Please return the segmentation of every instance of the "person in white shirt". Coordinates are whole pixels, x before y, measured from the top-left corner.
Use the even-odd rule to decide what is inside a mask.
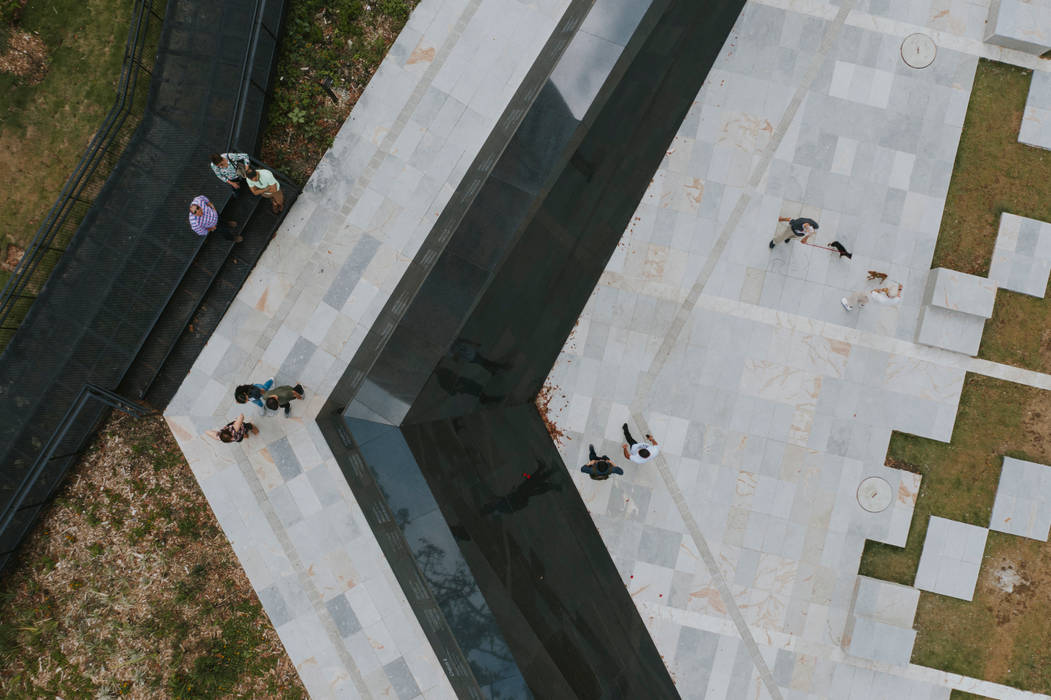
[[[273,214],[278,214],[283,210],[284,196],[279,183],[269,170],[248,168],[245,175],[246,183],[253,195],[262,196],[271,200]]]
[[[856,305],[863,307],[869,300],[880,304],[889,305],[896,305],[902,302],[903,284],[891,281],[883,286],[869,291],[859,291],[854,293],[849,297],[842,298],[841,303],[846,311],[853,311]]]
[[[639,442],[634,440],[626,423],[623,426],[623,432],[627,443],[622,445],[624,456],[633,462],[642,464],[649,461],[658,454],[660,450],[657,441],[649,434],[644,435],[649,442]]]

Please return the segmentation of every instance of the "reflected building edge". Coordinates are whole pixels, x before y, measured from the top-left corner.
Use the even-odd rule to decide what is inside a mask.
[[[573,19],[589,3],[572,3],[562,27],[569,39],[511,138],[504,145],[491,138],[476,161],[495,163],[471,199],[470,174],[450,202],[468,202],[461,214],[439,222],[432,237],[453,231],[384,342],[364,343],[318,421],[458,694],[464,697],[677,697],[677,691],[533,402],[741,9],[742,0],[701,4],[680,0],[627,3],[599,0],[582,23]]]

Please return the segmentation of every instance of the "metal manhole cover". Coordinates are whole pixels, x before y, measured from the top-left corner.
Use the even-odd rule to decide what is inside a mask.
[[[857,490],[857,499],[862,508],[869,512],[876,513],[881,512],[889,506],[894,496],[890,485],[885,479],[875,476],[864,479]]]
[[[904,39],[901,46],[901,55],[905,63],[911,67],[919,69],[929,66],[933,61],[936,55],[936,45],[930,37],[921,33],[914,33]]]

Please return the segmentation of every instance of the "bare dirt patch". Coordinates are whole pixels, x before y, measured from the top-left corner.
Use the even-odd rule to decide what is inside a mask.
[[[0,259],[0,270],[8,272],[12,272],[21,260],[26,250],[12,243],[7,245],[7,248],[2,259]]]
[[[912,473],[918,473],[922,474],[922,470],[919,466],[892,456],[888,456],[885,461],[885,466],[896,469]]]
[[[989,611],[995,623],[992,629],[976,629],[973,633],[990,638],[985,645],[985,677],[1027,689],[1046,692],[1051,681],[1051,653],[1048,649],[1048,634],[1044,622],[1051,613],[1051,548],[1045,543],[998,533],[990,533],[990,540],[974,600]]]
[[[0,56],[0,72],[11,74],[21,79],[28,85],[35,85],[41,82],[47,73],[48,65],[47,47],[38,35],[19,29],[12,29],[8,36],[6,49]]]
[[[1030,588],[1030,582],[1019,569],[1024,568],[1009,561],[991,562],[988,575],[991,580],[990,584],[1003,593],[1010,594],[1015,592],[1017,587],[1019,593],[1026,589]]]

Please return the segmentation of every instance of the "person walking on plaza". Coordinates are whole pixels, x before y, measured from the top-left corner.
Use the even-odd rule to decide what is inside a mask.
[[[261,415],[266,416],[266,408],[263,402],[262,398],[265,392],[271,389],[274,383],[274,378],[269,378],[265,383],[259,384],[250,384],[240,385],[235,388],[234,396],[237,403],[242,404],[250,402],[258,406],[261,411]]]
[[[243,179],[243,174],[250,166],[249,156],[244,153],[213,153],[210,157],[212,170],[219,179],[230,186],[237,192],[240,188],[239,180]]]
[[[639,442],[634,440],[629,430],[627,423],[623,425],[623,433],[627,443],[622,445],[624,456],[634,462],[641,464],[649,461],[659,453],[660,449],[656,440],[649,434],[644,435],[649,442]]]
[[[788,226],[783,234],[771,240],[769,244],[769,248],[774,248],[777,243],[785,243],[789,242],[796,237],[801,237],[804,243],[812,235],[814,234],[819,227],[818,223],[812,219],[803,217],[792,219],[785,217],[779,217],[778,222],[787,222]]]
[[[206,196],[200,195],[192,200],[189,209],[189,222],[192,230],[199,236],[207,236],[210,232],[215,231],[219,223],[218,214],[214,206]],[[238,242],[242,241],[243,237],[236,234],[237,221],[224,222],[224,238]]]
[[[884,285],[875,289],[864,291],[859,291],[841,299],[841,304],[847,312],[853,311],[855,307],[863,307],[869,300],[884,305],[896,305],[902,302],[903,287],[901,283],[891,281],[887,283],[883,275]]]
[[[252,194],[271,199],[273,213],[278,215],[283,209],[284,197],[277,180],[269,170],[261,169],[256,169],[249,167],[246,172],[246,182]]]
[[[258,434],[258,428],[251,423],[245,421],[244,415],[240,414],[237,418],[218,430],[210,430],[205,433],[215,439],[225,443],[240,442],[251,435]]]
[[[598,456],[593,445],[589,445],[589,462],[585,465],[581,467],[581,472],[588,474],[592,480],[607,480],[612,474],[621,475],[624,473],[622,469],[614,465],[608,456]]]
[[[296,399],[303,399],[304,395],[304,390],[301,384],[298,384],[293,387],[285,385],[279,386],[264,392],[263,397],[263,402],[266,408],[273,411],[283,408],[285,417],[289,417],[291,409],[290,402]]]

